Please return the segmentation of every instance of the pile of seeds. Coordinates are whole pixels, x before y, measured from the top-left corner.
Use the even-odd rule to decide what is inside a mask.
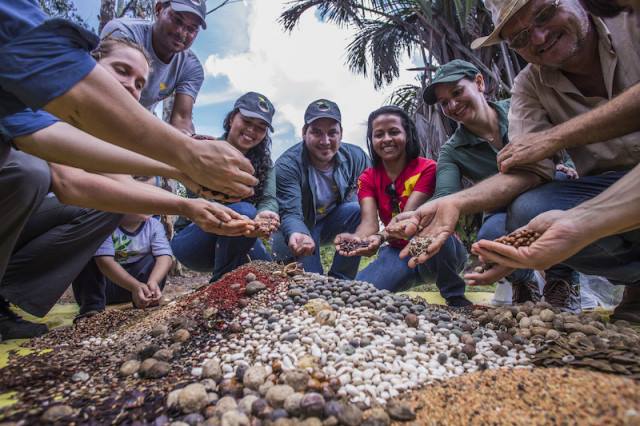
[[[528,302],[521,305],[484,310],[478,309],[472,313],[480,324],[488,328],[498,330],[497,334],[502,341],[527,342],[533,343],[538,349],[532,360],[534,364],[547,367],[560,366],[569,366],[625,375],[640,381],[640,334],[623,321],[619,321],[614,324],[605,322],[601,314],[589,313],[575,314],[561,311],[544,302]]]
[[[256,262],[229,273],[217,282],[165,306],[146,311],[107,311],[84,321],[73,329],[56,330],[34,344],[52,351],[11,359],[9,366],[0,371],[0,392],[17,391],[20,402],[0,412],[7,420],[24,420],[28,423],[72,420],[78,423],[150,423],[161,425],[175,419],[191,425],[282,425],[295,424],[318,425],[387,425],[391,420],[406,421],[415,419],[414,409],[398,399],[410,390],[487,370],[531,368],[530,357],[546,347],[538,329],[555,324],[558,316],[564,318],[563,336],[575,321],[543,305],[528,304],[521,310],[452,310],[374,288],[371,284],[303,273],[296,264],[281,266]],[[531,320],[529,336],[519,322],[525,316]],[[624,334],[623,344],[638,343],[629,335]],[[103,322],[115,327],[109,331],[99,326]],[[605,344],[616,337],[601,336]],[[584,327],[595,326],[585,319]]]
[[[443,425],[594,425],[640,425],[640,384],[626,378],[591,372],[556,368],[550,369],[533,369],[497,370],[463,376],[425,388],[408,396],[407,401],[417,414],[416,424]]]

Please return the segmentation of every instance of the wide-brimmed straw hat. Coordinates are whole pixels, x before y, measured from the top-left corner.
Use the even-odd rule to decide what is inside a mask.
[[[503,27],[508,21],[512,17],[524,6],[531,0],[484,0],[484,4],[491,14],[492,20],[494,25],[494,29],[489,35],[475,39],[471,44],[471,49],[476,49],[500,43],[503,40],[500,35]]]

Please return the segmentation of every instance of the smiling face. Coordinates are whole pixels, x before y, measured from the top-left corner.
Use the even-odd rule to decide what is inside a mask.
[[[320,118],[313,121],[306,126],[303,135],[303,139],[312,163],[315,167],[323,169],[329,167],[332,163],[335,156],[339,149],[342,137],[342,130],[340,125],[337,121],[330,118]]]
[[[156,6],[156,21],[153,27],[153,47],[159,57],[164,60],[170,59],[173,54],[181,52],[191,47],[199,31],[200,25],[200,20],[196,14],[185,12],[176,12],[168,4],[158,3]]]
[[[132,94],[136,100],[140,101],[141,93],[149,76],[149,65],[144,55],[138,49],[123,45],[119,45],[109,53],[99,60],[99,64],[103,67],[118,80],[127,91]]]
[[[372,129],[371,138],[373,149],[383,162],[387,163],[400,161],[405,163],[407,156],[406,152],[407,138],[407,134],[402,123],[401,117],[395,114],[383,114],[372,120]]]
[[[445,115],[459,123],[466,124],[474,121],[486,102],[484,95],[484,81],[482,75],[478,74],[473,81],[465,78],[453,83],[440,83],[435,86],[435,92],[437,101]]]
[[[594,31],[591,26],[588,14],[577,0],[561,0],[557,2],[557,8],[553,11],[554,0],[532,0],[516,13],[504,26],[500,34],[509,43],[514,41],[523,30],[529,30],[529,35],[525,46],[513,49],[527,61],[536,64],[557,68],[561,68],[577,56],[581,54],[590,31]],[[539,20],[542,14],[545,24],[535,25],[537,16]],[[549,13],[551,7],[551,16],[544,16],[545,12]]]
[[[237,149],[245,154],[250,150],[262,142],[266,136],[268,128],[268,124],[263,120],[257,118],[245,117],[240,112],[236,112],[231,119],[229,132],[226,140]]]

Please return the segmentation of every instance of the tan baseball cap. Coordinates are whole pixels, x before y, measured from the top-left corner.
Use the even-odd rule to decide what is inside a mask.
[[[512,17],[524,6],[531,0],[484,0],[484,4],[491,14],[492,20],[494,24],[494,29],[489,35],[475,39],[471,44],[471,49],[476,49],[493,45],[500,43],[503,39],[500,37],[500,33],[503,27],[508,21]]]

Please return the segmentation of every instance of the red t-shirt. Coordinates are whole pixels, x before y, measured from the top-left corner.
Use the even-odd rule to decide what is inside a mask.
[[[413,191],[418,191],[431,196],[434,192],[436,181],[436,162],[422,157],[410,161],[394,182],[395,191],[400,211],[403,211],[409,197]],[[367,168],[360,176],[358,180],[358,196],[359,200],[369,197],[373,197],[377,203],[379,216],[385,227],[394,215],[394,203],[390,186],[391,182],[382,163],[375,167]],[[403,247],[407,242],[403,240],[389,241],[393,247]]]

